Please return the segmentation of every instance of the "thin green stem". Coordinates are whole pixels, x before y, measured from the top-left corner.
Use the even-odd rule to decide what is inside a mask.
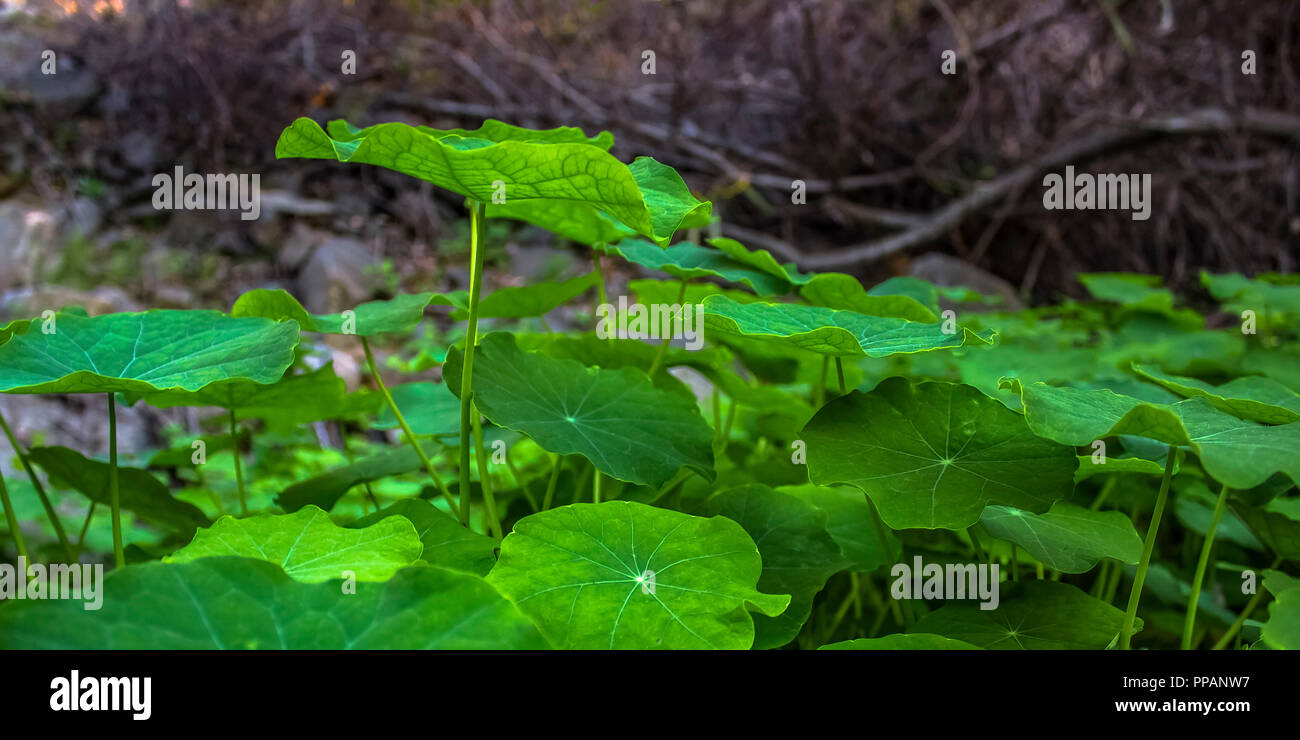
[[[493,485],[489,468],[482,430],[481,419],[476,409],[472,407],[472,424],[476,459],[485,506],[485,512],[490,533],[498,540],[502,539],[503,535],[496,507]]]
[[[401,428],[408,443],[416,453],[446,502],[454,516],[460,517],[460,511],[447,486],[439,475],[433,462],[420,444],[404,416],[396,404],[379,371],[367,339],[362,335],[361,342],[369,370],[377,387]]]
[[[561,463],[563,458],[556,453],[553,457],[553,463],[542,505],[541,510],[546,511],[552,506],[560,471]]]
[[[836,355],[835,360],[840,395],[844,395],[847,393],[845,377],[843,367],[842,358]]]
[[[241,515],[245,517],[248,513],[246,492],[244,482],[242,466],[242,458],[237,429],[237,420],[234,410],[229,409],[229,422],[230,432],[233,442],[234,464]]]
[[[1170,446],[1168,452],[1161,484],[1145,539],[1143,552],[1134,579],[1120,633],[1119,646],[1121,650],[1129,650],[1142,590],[1153,552],[1159,527],[1167,500],[1177,448]]]
[[[988,561],[991,559],[986,554],[974,530],[974,525],[966,529],[967,533],[973,547],[976,558],[980,561]]]
[[[472,376],[477,337],[479,308],[485,260],[485,247],[483,243],[485,235],[485,204],[474,200],[471,204],[471,278],[469,306],[461,380],[460,399],[460,453],[459,457],[460,501],[459,513],[462,524],[468,526],[471,506],[470,436],[474,413]],[[484,468],[480,466],[480,478],[485,474]]]
[[[510,455],[510,449],[505,452],[505,461],[508,469],[515,483],[523,494],[531,509],[535,513],[539,510],[537,502],[533,496],[529,486],[525,482],[523,478],[518,471]]]
[[[598,504],[602,502],[602,475],[598,468],[593,465],[593,503]]]
[[[1266,591],[1257,583],[1255,593],[1243,609],[1241,613],[1218,641],[1213,645],[1212,650],[1222,650],[1230,643],[1261,601]],[[1282,558],[1278,557],[1273,562],[1269,569],[1275,569],[1281,564]]]
[[[114,549],[115,567],[120,568],[125,567],[125,559],[122,534],[118,466],[116,404],[114,393],[108,392],[109,408],[109,436],[110,458],[109,483],[111,515]]]
[[[10,532],[20,557],[26,558],[27,552],[25,544],[19,525],[15,510],[14,511],[2,473],[0,473],[0,504],[2,504]]]
[[[0,415],[0,427],[20,461],[36,492],[48,519],[51,523],[58,539],[68,556],[71,563],[75,562],[77,558],[75,551],[49,499],[46,491],[39,477],[36,473],[25,451],[20,445],[15,435],[2,415]]]
[[[819,409],[823,404],[825,396],[825,387],[829,364],[829,355],[822,355],[822,362],[818,380],[813,396],[814,407]]]
[[[1181,649],[1188,650],[1192,647],[1191,643],[1199,604],[1199,599],[1219,523],[1224,510],[1229,489],[1225,483],[1221,488],[1204,540],[1192,583],[1181,642]]]
[[[88,511],[79,534],[77,546],[79,550],[84,549],[85,539],[87,535],[89,527],[96,511],[97,502],[91,501]]]

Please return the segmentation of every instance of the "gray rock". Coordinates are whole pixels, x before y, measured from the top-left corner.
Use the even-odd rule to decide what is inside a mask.
[[[1000,296],[1003,300],[1002,307],[1014,310],[1018,310],[1024,307],[1014,287],[1006,281],[982,269],[946,254],[931,252],[912,261],[909,274],[938,286],[949,287],[965,287],[983,294]]]
[[[303,299],[304,307],[312,313],[331,313],[349,309],[371,298],[382,282],[379,270],[380,262],[364,242],[344,237],[333,237],[316,247],[298,277],[298,295]]]
[[[54,212],[37,203],[24,199],[16,199],[0,203],[0,291],[35,283],[39,277],[38,273],[42,264],[48,265],[57,263],[59,221]]]

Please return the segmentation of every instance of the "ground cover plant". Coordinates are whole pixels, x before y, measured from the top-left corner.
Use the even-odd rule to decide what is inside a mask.
[[[1289,649],[1300,644],[1300,280],[1288,275],[1203,275],[1204,295],[1180,298],[1143,275],[1083,274],[1092,301],[1006,311],[994,298],[897,277],[871,287],[841,273],[808,274],[730,239],[709,238],[710,204],[697,199],[670,167],[643,156],[629,164],[609,154],[613,136],[574,129],[529,130],[490,120],[475,131],[298,120],[281,134],[275,154],[392,168],[464,196],[471,226],[469,292],[403,294],[328,316],[310,313],[287,291],[252,290],[225,311],[153,310],[91,317],[74,306],[0,327],[0,393],[105,395],[111,452],[105,462],[64,447],[27,446],[0,423],[17,453],[24,476],[0,479],[5,548],[49,565],[106,556],[102,610],[33,595],[24,573],[0,605],[0,648],[1131,649],[1133,648]],[[498,218],[525,221],[589,247],[595,270],[561,281],[482,292],[487,221]],[[180,440],[146,459],[120,461],[115,443],[119,405],[220,409],[212,435]],[[322,334],[352,336],[361,345],[374,389],[352,392],[311,350]],[[441,378],[387,385],[373,345],[408,336],[432,343],[411,365]],[[660,277],[630,284],[631,297],[608,296],[601,261],[622,259]],[[561,306],[591,307],[591,331],[552,332],[544,316]],[[352,439],[346,456],[323,450],[307,425],[328,421]],[[637,338],[651,320],[675,318],[688,347]],[[976,594],[950,594],[954,572],[992,574]],[[84,520],[63,522],[56,502],[84,502]],[[451,333],[427,333],[430,312],[459,322]],[[404,444],[376,444],[366,433],[393,428]]]

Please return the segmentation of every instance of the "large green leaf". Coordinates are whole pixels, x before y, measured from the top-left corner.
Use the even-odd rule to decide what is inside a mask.
[[[526,220],[544,228],[565,229],[547,203],[566,202],[575,205],[565,216],[570,223],[581,205],[591,210],[587,223],[602,211],[642,235],[665,246],[676,229],[702,226],[708,222],[711,205],[697,201],[675,171],[646,156],[626,165],[607,153],[613,138],[605,133],[590,140],[575,128],[531,131],[488,119],[479,130],[439,130],[394,122],[358,129],[342,121],[331,122],[328,135],[314,121],[300,117],[282,133],[276,147],[276,158],[304,157],[370,164],[392,169],[435,184],[487,204],[504,196],[506,208],[496,210],[497,215]]]
[[[1124,615],[1122,611],[1067,584],[1045,580],[1032,580],[1014,584],[1004,584],[999,606],[991,610],[983,610],[978,603],[958,603],[944,606],[924,616],[910,627],[909,632],[938,634],[988,649],[1097,650],[1106,649],[1119,634]]]
[[[944,348],[958,347],[971,343],[990,343],[994,334],[990,331],[977,334],[961,327],[951,334],[944,332],[942,323],[928,324],[891,317],[871,316],[851,311],[804,305],[756,302],[741,304],[723,295],[709,295],[703,302],[706,334],[756,337],[827,355],[882,357],[902,353],[912,353]]]
[[[918,633],[897,633],[878,638],[867,638],[850,640],[822,645],[819,650],[974,650],[983,649],[969,643],[938,635]]]
[[[154,310],[141,313],[120,313],[91,318],[73,313],[56,315],[56,331],[19,334],[0,347],[0,393],[143,393],[172,388],[194,391],[216,384],[244,381],[267,384],[277,381],[291,364],[299,339],[297,326],[253,318],[233,318],[215,311]]]
[[[0,606],[0,649],[115,650],[289,649],[294,650],[386,649],[547,649],[547,644],[531,621],[480,577],[427,566],[405,568],[385,583],[354,583],[355,593],[342,581],[311,584],[294,581],[272,562],[223,556],[182,564],[147,563],[114,571],[103,581],[103,609],[87,612],[79,600],[12,601]]]
[[[794,639],[811,613],[814,598],[824,587],[829,577],[849,565],[842,555],[840,546],[829,533],[826,513],[807,501],[761,484],[751,484],[717,493],[707,501],[703,513],[723,516],[741,525],[758,546],[763,568],[757,587],[764,593],[791,593],[791,604],[780,616],[755,618],[756,636],[754,647],[760,649],[779,647]]]
[[[334,373],[331,362],[314,371],[285,376],[275,383],[263,384],[246,381],[235,381],[214,385],[195,391],[172,389],[142,395],[147,404],[158,408],[210,406],[237,411],[240,418],[271,418],[296,424],[301,424],[340,417],[347,407],[346,383]]]
[[[521,286],[500,288],[485,296],[479,304],[479,318],[517,318],[542,316],[593,288],[597,283],[597,274],[588,273],[560,282],[542,282]],[[454,320],[468,318],[468,309],[461,308],[453,311],[451,315]]]
[[[1275,498],[1261,506],[1249,506],[1243,502],[1234,500],[1231,505],[1233,510],[1250,528],[1252,532],[1278,555],[1286,559],[1300,561],[1300,498]]]
[[[785,294],[792,286],[788,281],[747,264],[733,259],[719,249],[702,246],[689,242],[681,242],[665,248],[647,241],[638,239],[628,239],[602,248],[606,253],[616,255],[648,269],[661,271],[682,280],[705,278],[720,278],[728,281],[747,284],[758,294],[768,296]]]
[[[814,305],[839,310],[845,310],[871,316],[894,317],[922,323],[934,323],[938,321],[938,313],[912,295],[887,292],[897,289],[883,284],[868,292],[854,276],[838,273],[821,273],[814,276],[800,291],[803,298]],[[933,294],[933,287],[925,284]],[[876,290],[886,291],[876,294]]]
[[[410,446],[403,446],[383,451],[350,464],[294,483],[286,487],[275,499],[276,504],[286,511],[293,512],[311,504],[325,510],[331,510],[339,499],[355,486],[387,477],[416,471],[423,467],[422,460]],[[427,454],[436,455],[441,447],[435,443],[427,443],[423,446]]]
[[[668,481],[683,466],[713,480],[712,431],[697,411],[693,400],[656,388],[642,372],[631,368],[612,370],[587,368],[575,361],[557,359],[520,350],[511,334],[498,332],[486,335],[475,353],[474,400],[479,410],[496,425],[525,433],[546,450],[560,454],[579,453],[591,461],[601,472],[623,481],[658,486]],[[453,390],[459,389],[463,355],[459,348],[451,349],[444,367],[444,378]]]
[[[1262,628],[1261,636],[1265,644],[1274,649],[1300,650],[1300,586],[1294,586],[1276,595],[1275,600],[1269,605],[1269,618]]]
[[[402,384],[389,389],[394,401],[415,435],[426,436],[458,435],[459,431],[459,400],[444,383],[420,382]],[[384,404],[374,425],[378,429],[393,429],[400,426],[390,408]]]
[[[893,534],[876,522],[867,499],[861,490],[848,486],[830,487],[808,484],[797,486],[784,486],[777,489],[811,504],[827,514],[826,529],[840,547],[848,569],[860,572],[870,572],[883,565],[894,562],[894,555],[899,549],[898,540]]]
[[[1187,399],[1173,404],[1150,403],[1105,389],[1056,388],[1042,383],[1023,384],[1013,379],[1004,379],[1000,386],[1019,392],[1029,426],[1040,436],[1065,444],[1084,446],[1097,439],[1126,434],[1145,437],[1169,444],[1190,447],[1200,458],[1207,472],[1217,480],[1239,490],[1257,487],[1275,473],[1284,473],[1294,481],[1300,481],[1300,457],[1294,453],[1300,446],[1300,422],[1276,426],[1266,426],[1243,420],[1217,410],[1202,398]]]
[[[807,445],[809,478],[816,484],[850,483],[869,494],[885,523],[893,529],[924,528],[964,529],[977,522],[986,504],[1000,504],[1040,512],[1071,492],[1076,458],[1072,449],[1035,437],[1020,415],[969,386],[934,381],[914,384],[903,378],[888,378],[869,393],[854,391],[825,405],[801,432]]]
[[[755,637],[749,606],[772,618],[787,608],[790,596],[761,594],[755,587],[763,565],[757,548],[741,526],[723,517],[703,518],[625,501],[613,501],[600,504],[575,504],[524,517],[503,541],[499,560],[487,579],[534,619],[556,647],[584,649],[629,649],[678,648],[749,649]]]
[[[1182,396],[1202,398],[1221,411],[1246,419],[1267,424],[1283,424],[1300,421],[1300,395],[1280,383],[1261,376],[1242,376],[1217,387],[1196,379],[1165,374],[1153,369],[1135,366],[1134,370],[1140,375]]]
[[[200,509],[189,503],[173,498],[167,486],[145,470],[121,466],[118,471],[120,508],[133,512],[147,522],[188,535],[197,528],[209,525],[209,521]],[[27,453],[30,460],[46,470],[54,481],[77,491],[98,504],[106,505],[110,503],[109,478],[110,464],[89,459],[74,450],[62,447],[35,447]]]
[[[1048,567],[1067,573],[1082,573],[1092,569],[1101,559],[1109,557],[1127,564],[1137,564],[1142,553],[1142,540],[1126,515],[1115,511],[1094,511],[1058,500],[1046,514],[1036,514],[1011,507],[986,506],[980,522],[992,536],[1012,542],[1024,548],[1036,559]]]
[[[308,313],[292,295],[283,290],[256,289],[245,293],[238,298],[231,310],[232,315],[238,317],[258,317],[280,321],[295,321],[303,331],[332,334],[353,334],[364,337],[387,333],[409,333],[423,321],[425,307],[432,305],[464,307],[467,303],[467,294],[463,292],[444,294],[434,293],[400,294],[391,299],[364,303],[356,307],[350,317],[341,313],[321,315]]]
[[[358,581],[385,581],[420,557],[422,547],[420,538],[411,522],[399,516],[387,517],[363,529],[342,528],[334,524],[322,509],[309,505],[294,513],[281,515],[262,515],[240,519],[230,516],[221,517],[209,528],[200,529],[189,544],[166,558],[164,562],[186,563],[202,558],[225,556],[256,558],[277,564],[294,580],[311,583],[343,578],[345,571],[350,571]]]
[[[407,498],[399,501],[387,507],[348,524],[348,527],[372,527],[378,522],[404,518],[413,524],[423,546],[422,560],[440,567],[486,576],[496,561],[496,540],[472,531],[424,500]]]

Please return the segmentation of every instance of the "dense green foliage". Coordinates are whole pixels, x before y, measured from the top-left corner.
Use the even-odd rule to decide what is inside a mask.
[[[1145,275],[1081,275],[1094,300],[1010,312],[976,293],[899,277],[869,288],[848,274],[806,274],[727,238],[674,241],[674,233],[708,226],[711,204],[695,200],[675,171],[647,157],[626,165],[608,153],[613,137],[564,128],[537,132],[490,121],[475,132],[386,124],[365,128],[298,120],[281,135],[276,154],[386,166],[467,196],[473,235],[469,292],[405,294],[330,316],[312,315],[285,291],[250,291],[229,311],[159,311],[91,317],[76,308],[0,327],[0,393],[109,395],[111,440],[120,404],[219,407],[221,429],[126,465],[54,446],[19,451],[27,475],[0,481],[8,525],[3,544],[32,559],[55,563],[112,551],[117,566],[106,578],[103,610],[84,610],[79,601],[16,600],[0,605],[0,648],[569,648],[1102,649],[1114,647],[1300,647],[1300,582],[1285,573],[1300,559],[1300,352],[1300,281],[1288,276],[1206,275],[1198,312]],[[539,318],[556,309],[608,301],[602,272],[482,294],[484,222],[492,217],[527,221],[668,278],[633,282],[632,304],[690,304],[701,312],[705,346],[697,351],[583,331],[552,333]],[[896,566],[926,563],[999,566],[995,604],[897,597]],[[348,393],[331,365],[314,361],[314,334],[355,335],[375,388]],[[418,371],[441,363],[440,379],[385,386],[370,343],[400,339]],[[324,447],[306,425],[325,421],[352,439],[344,454]],[[439,337],[426,311],[445,311],[466,330]],[[366,440],[374,430],[401,430],[404,447]],[[84,527],[59,522],[80,499]]]

